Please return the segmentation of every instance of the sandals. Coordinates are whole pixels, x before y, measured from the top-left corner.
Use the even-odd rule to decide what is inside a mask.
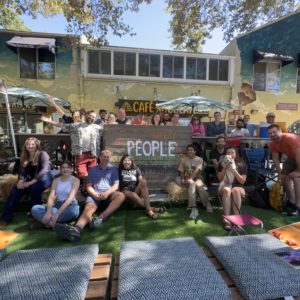
[[[166,211],[166,207],[164,206],[160,207],[152,207],[151,210],[155,213],[159,213],[164,214]]]
[[[54,230],[57,235],[63,239],[67,240],[71,242],[78,242],[81,240],[80,231],[75,227],[65,224],[58,223],[54,225]]]
[[[227,220],[223,219],[223,226],[224,230],[229,231],[232,229],[232,226]]]
[[[151,210],[147,210],[146,213],[149,218],[155,220],[159,217],[157,215],[153,210],[149,209]]]

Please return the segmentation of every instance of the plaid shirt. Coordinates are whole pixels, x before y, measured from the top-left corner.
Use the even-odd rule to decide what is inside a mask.
[[[90,141],[89,145],[84,145],[84,148],[91,152],[92,156],[98,156],[100,152],[100,138],[104,129],[101,125],[93,124],[89,124],[85,122],[83,123],[77,122],[79,123],[65,124],[63,126],[63,131],[70,131],[71,141],[72,155],[81,155],[83,151],[83,140],[88,140]],[[86,130],[89,126],[93,127],[91,131]]]

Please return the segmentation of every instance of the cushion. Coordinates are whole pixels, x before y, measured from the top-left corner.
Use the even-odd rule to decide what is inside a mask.
[[[205,254],[199,247],[193,238],[179,238],[177,239],[153,240],[124,242],[121,247],[120,260],[119,287],[118,300],[131,299],[217,299],[231,299],[231,295],[227,286]]]
[[[285,251],[289,248],[277,239],[268,234],[258,234],[254,235],[235,236],[225,237],[206,237],[205,242],[210,249],[214,254],[235,283],[242,296],[246,299],[273,299],[291,295],[296,296],[300,296],[300,272],[279,259],[273,252],[281,252]]]
[[[84,299],[86,292],[91,270],[92,270],[98,251],[98,245],[86,245],[73,247],[26,250],[17,251],[11,254],[0,262],[0,299]]]

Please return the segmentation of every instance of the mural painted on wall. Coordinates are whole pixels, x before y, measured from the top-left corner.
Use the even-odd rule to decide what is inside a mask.
[[[246,105],[252,103],[256,101],[256,93],[253,89],[252,85],[247,83],[242,83],[241,89],[239,93],[238,91],[238,100],[240,105]]]
[[[253,73],[255,51],[256,49],[282,54],[282,57],[289,55],[294,58],[294,62],[287,64],[286,65],[282,59],[278,58],[279,68],[279,75],[280,81],[278,82],[276,74],[277,70],[270,70],[270,76],[273,77],[273,87],[267,87],[267,91],[283,94],[286,93],[296,93],[297,65],[297,55],[300,51],[299,45],[300,41],[299,31],[300,25],[300,13],[296,13],[281,20],[244,35],[237,39],[237,44],[240,51],[241,59],[241,81],[250,83],[254,82]]]

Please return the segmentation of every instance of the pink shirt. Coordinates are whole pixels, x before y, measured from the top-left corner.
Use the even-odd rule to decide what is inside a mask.
[[[203,123],[195,124],[191,124],[190,122],[189,126],[191,127],[193,137],[194,136],[206,136],[205,127]]]

